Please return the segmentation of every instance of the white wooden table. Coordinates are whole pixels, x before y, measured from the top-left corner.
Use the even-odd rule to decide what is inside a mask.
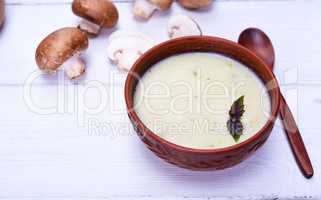
[[[302,134],[315,169],[315,175],[310,181],[304,178],[297,167],[279,122],[268,141],[254,156],[237,166],[223,171],[207,172],[192,172],[172,166],[157,158],[143,146],[130,127],[125,111],[123,96],[123,86],[126,75],[118,71],[108,60],[106,54],[106,42],[110,31],[106,31],[102,36],[91,41],[87,54],[88,70],[87,76],[75,83],[65,80],[61,76],[51,77],[39,74],[34,59],[34,53],[38,44],[47,34],[61,27],[75,25],[79,19],[72,14],[70,7],[70,0],[7,0],[6,10],[7,18],[5,26],[0,35],[0,198],[7,199],[191,199],[297,199],[307,198],[321,199],[321,66],[320,62],[321,48],[321,0],[285,0],[217,0],[210,10],[201,12],[189,12],[174,4],[171,12],[154,16],[151,20],[145,23],[134,21],[131,12],[131,2],[121,1],[115,2],[121,14],[118,29],[140,30],[152,36],[158,42],[166,40],[166,26],[169,15],[176,13],[184,13],[197,19],[205,34],[227,38],[235,41],[242,30],[250,26],[256,26],[266,31],[274,42],[277,54],[276,73],[287,99],[297,118]]]

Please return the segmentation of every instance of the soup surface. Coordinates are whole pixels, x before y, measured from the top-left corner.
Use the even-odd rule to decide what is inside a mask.
[[[143,123],[153,132],[164,139],[181,146],[200,149],[209,149],[227,147],[243,141],[257,133],[265,124],[270,116],[271,109],[270,100],[266,88],[263,83],[249,68],[234,60],[218,54],[210,53],[184,53],[167,58],[157,63],[146,72],[137,85],[134,97],[135,110]],[[243,133],[238,141],[234,140],[227,126],[227,122],[230,118],[229,113],[233,102],[244,95],[244,101],[245,111],[241,119],[242,124],[244,128]]]

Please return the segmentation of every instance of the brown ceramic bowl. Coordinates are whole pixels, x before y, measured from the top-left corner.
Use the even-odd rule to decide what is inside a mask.
[[[127,77],[125,89],[125,98],[129,117],[134,127],[140,138],[146,145],[146,146],[158,156],[168,162],[181,167],[194,170],[210,170],[223,169],[237,164],[244,160],[254,152],[266,141],[272,130],[278,112],[280,96],[278,83],[273,74],[262,60],[245,48],[234,42],[216,37],[202,36],[193,36],[189,37],[185,37],[168,41],[158,45],[146,52],[135,64]],[[149,68],[159,61],[170,56],[187,52],[212,52],[221,54],[232,58],[244,64],[254,71],[263,82],[268,85],[271,102],[271,115],[268,121],[262,129],[253,136],[246,140],[238,144],[224,148],[212,149],[197,149],[189,148],[177,145],[163,139],[158,136],[146,127],[138,117],[134,109],[134,103],[133,98],[136,86],[139,80]]]

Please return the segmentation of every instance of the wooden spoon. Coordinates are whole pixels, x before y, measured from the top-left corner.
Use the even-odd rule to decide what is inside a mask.
[[[300,168],[302,172],[306,178],[310,178],[313,176],[314,172],[313,168],[301,136],[293,116],[282,94],[281,95],[280,108],[279,112],[282,120],[283,126],[293,153]],[[239,44],[249,49],[264,61],[268,66],[272,70],[273,70],[275,59],[275,55],[273,46],[271,41],[265,33],[259,29],[255,28],[248,28],[241,33],[238,40]]]

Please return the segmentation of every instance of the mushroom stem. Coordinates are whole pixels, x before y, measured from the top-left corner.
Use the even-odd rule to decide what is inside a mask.
[[[94,37],[99,35],[99,34],[101,30],[101,26],[98,25],[91,22],[87,20],[83,19],[78,26],[79,29],[85,32],[89,35]]]
[[[141,18],[146,20],[150,18],[157,9],[157,6],[156,6],[152,4],[147,0],[135,0],[133,11],[134,12],[134,16]]]
[[[64,63],[62,66],[66,74],[70,79],[74,79],[82,75],[85,71],[85,64],[83,60],[78,56],[80,55],[74,55],[65,62]]]

